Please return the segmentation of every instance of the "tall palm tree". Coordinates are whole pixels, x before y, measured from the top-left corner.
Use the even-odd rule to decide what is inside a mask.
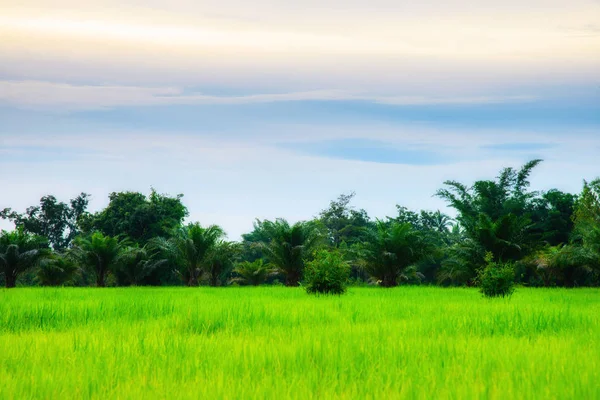
[[[323,236],[315,223],[307,222],[299,222],[291,225],[284,219],[278,219],[274,221],[264,221],[262,226],[270,240],[261,242],[260,247],[264,255],[270,264],[284,274],[286,286],[298,286],[302,276],[305,261],[311,254],[313,250],[323,242]]]
[[[364,267],[367,273],[380,282],[381,286],[388,287],[396,286],[399,279],[409,266],[413,265],[424,257],[430,247],[425,236],[414,230],[410,224],[392,221],[388,222],[377,221],[375,229],[370,232],[370,236],[363,246],[362,256]]]
[[[21,228],[11,232],[2,231],[0,234],[0,273],[5,274],[5,284],[6,288],[14,288],[19,275],[37,264],[43,259],[51,254],[47,240],[42,237],[25,233]]]
[[[106,284],[106,277],[109,272],[114,272],[118,265],[119,258],[125,246],[124,242],[115,237],[106,236],[99,232],[95,232],[88,237],[81,237],[76,240],[74,248],[71,251],[72,255],[85,267],[89,268],[96,274],[96,285],[103,288]]]
[[[207,256],[207,258],[204,271],[208,274],[210,286],[219,286],[222,281],[226,280],[226,276],[230,273],[233,268],[236,258],[241,252],[241,244],[234,242],[219,240],[213,247]]]
[[[156,238],[150,241],[151,245],[161,251],[163,255],[163,262],[169,262],[173,264],[177,273],[188,286],[197,286],[202,272],[207,269],[208,256],[212,250],[225,235],[223,229],[215,224],[207,227],[203,227],[198,223],[191,223],[177,231],[173,237],[169,238]]]

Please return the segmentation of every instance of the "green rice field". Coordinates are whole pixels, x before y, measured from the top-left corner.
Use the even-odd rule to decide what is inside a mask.
[[[596,289],[518,289],[510,299],[483,299],[476,289],[452,289],[427,287],[369,288],[350,288],[348,294],[340,297],[311,297],[300,288],[271,287],[203,288],[61,288],[57,289],[27,288],[0,291],[0,399],[173,399],[287,399],[369,398],[448,399],[600,399],[600,292]]]

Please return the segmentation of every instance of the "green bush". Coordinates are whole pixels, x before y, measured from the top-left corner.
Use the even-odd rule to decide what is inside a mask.
[[[515,270],[513,265],[509,263],[497,263],[492,260],[491,255],[487,255],[486,258],[487,265],[479,272],[477,280],[482,294],[487,297],[505,297],[509,296],[514,292]]]
[[[321,250],[316,253],[314,260],[307,263],[304,273],[306,291],[310,294],[333,294],[340,295],[345,293],[347,284],[350,274],[350,266],[338,252],[332,252],[325,250]]]

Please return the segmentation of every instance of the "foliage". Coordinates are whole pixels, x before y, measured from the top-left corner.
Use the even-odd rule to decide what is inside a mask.
[[[531,217],[533,204],[539,193],[528,191],[530,173],[542,160],[531,160],[518,171],[511,168],[504,168],[496,180],[485,180],[477,181],[470,187],[455,181],[445,181],[446,188],[441,189],[436,193],[458,212],[457,220],[470,248],[466,252],[459,247],[454,253],[454,257],[465,255],[471,256],[452,263],[461,262],[465,265],[462,270],[471,271],[477,269],[486,253],[491,253],[493,260],[501,263],[518,260],[532,253],[540,243],[540,239],[536,233]]]
[[[423,210],[419,213],[409,210],[405,207],[398,205],[396,205],[398,216],[389,219],[399,223],[408,223],[415,229],[421,231],[432,231],[438,233],[444,234],[448,233],[450,228],[452,225],[452,219],[447,215],[438,210],[434,212]]]
[[[388,217],[388,221],[394,221],[400,223],[408,223],[414,229],[420,233],[424,240],[430,244],[430,251],[429,256],[421,259],[415,266],[414,277],[410,280],[421,282],[434,283],[438,273],[442,267],[442,263],[448,258],[448,251],[449,247],[458,241],[463,239],[460,233],[458,224],[453,224],[453,220],[447,215],[438,210],[434,212],[422,210],[418,213],[401,206],[397,204],[398,215],[393,218]]]
[[[148,198],[143,193],[133,192],[114,192],[109,195],[109,205],[103,210],[95,214],[86,216],[81,224],[86,232],[99,231],[106,235],[114,237],[118,236],[126,238],[140,245],[144,245],[151,239],[157,237],[168,237],[173,230],[179,228],[184,219],[188,214],[187,208],[181,202],[183,195],[171,197],[157,193],[153,188]]]
[[[159,237],[150,241],[151,246],[161,252],[162,259],[162,263],[170,263],[174,266],[175,271],[187,286],[198,286],[201,273],[209,271],[209,256],[214,248],[225,235],[221,227],[214,225],[203,227],[198,223],[190,223],[185,227],[178,229],[173,236],[169,238]]]
[[[6,288],[15,288],[19,275],[35,266],[43,259],[51,254],[48,245],[47,239],[42,237],[25,232],[22,227],[11,232],[4,231],[0,232],[0,274],[4,275],[5,284]]]
[[[17,273],[20,285],[49,284],[70,281],[76,285],[144,285],[173,285],[182,282],[194,286],[206,281],[209,285],[272,283],[277,273],[287,286],[297,286],[316,250],[324,248],[336,251],[350,265],[351,277],[356,282],[375,282],[388,287],[402,282],[449,285],[475,285],[487,253],[491,253],[494,264],[513,264],[517,283],[527,286],[600,286],[600,179],[585,183],[578,196],[553,189],[544,192],[530,191],[529,177],[541,160],[532,160],[519,169],[504,168],[496,179],[475,181],[471,186],[449,180],[436,194],[457,211],[455,220],[440,211],[412,211],[397,204],[397,214],[382,221],[371,221],[365,210],[356,210],[351,204],[355,193],[342,194],[311,220],[290,224],[285,219],[255,221],[253,231],[242,235],[242,243],[224,241],[224,231],[216,226],[204,228],[197,224],[181,226],[188,209],[181,203],[182,195],[171,197],[152,191],[148,196],[135,192],[110,193],[110,205],[95,214],[86,213],[88,195],[83,193],[67,205],[50,196],[42,197],[39,206],[28,208],[23,215],[8,209],[0,211],[0,217],[13,221],[24,234],[41,234],[50,244],[58,258],[36,263]],[[62,256],[72,257],[78,272],[70,280],[71,269],[57,260]],[[0,284],[16,285],[16,278],[0,273]]]
[[[539,238],[541,242],[550,246],[555,246],[561,244],[568,243],[574,227],[573,217],[577,196],[569,193],[565,193],[555,189],[553,189],[541,194],[541,196],[532,200],[531,208],[532,232]]]
[[[56,253],[49,257],[42,260],[39,264],[36,274],[36,281],[42,286],[60,286],[70,284],[72,284],[76,274],[79,270],[77,263],[67,254],[60,254]]]
[[[264,262],[264,260],[260,258],[252,262],[246,261],[238,263],[235,267],[233,271],[237,276],[231,279],[231,283],[236,283],[244,285],[258,286],[266,282],[267,279],[276,273],[274,269],[269,264]]]
[[[486,264],[479,272],[477,280],[481,292],[487,297],[506,297],[511,295],[514,291],[515,271],[513,263],[498,263],[493,260],[493,255],[489,252],[486,256]]]
[[[75,242],[75,245],[71,252],[74,258],[79,261],[83,268],[87,268],[93,272],[96,278],[96,286],[101,287],[106,286],[106,277],[109,272],[115,272],[119,265],[119,260],[126,243],[115,237],[106,236],[100,232],[95,232],[88,236],[78,237]]]
[[[207,273],[210,286],[218,286],[227,281],[227,277],[234,267],[235,261],[241,252],[241,247],[239,243],[220,240],[212,247],[207,256],[206,267],[205,273]]]
[[[478,267],[484,263],[485,253],[484,249],[474,240],[465,237],[461,240],[453,244],[446,249],[446,257],[442,260],[440,268],[437,273],[437,283],[445,285],[465,285],[470,286],[474,285],[476,280]]]
[[[114,274],[119,285],[132,285],[137,286],[143,284],[146,277],[153,273],[154,270],[162,264],[153,259],[153,255],[148,246],[140,247],[136,245],[124,247],[116,261],[117,266]]]
[[[304,274],[304,283],[308,294],[329,294],[340,295],[345,293],[347,284],[350,274],[350,267],[339,252],[324,250],[316,251],[315,258],[307,263]]]
[[[52,195],[45,196],[40,199],[40,205],[36,206],[28,207],[24,213],[19,213],[9,208],[0,211],[0,218],[12,221],[18,229],[23,229],[24,232],[40,236],[46,237],[54,250],[60,251],[65,249],[69,246],[74,238],[79,234],[77,223],[85,212],[89,201],[89,194],[83,193],[70,201],[70,205],[59,201]]]
[[[319,220],[324,226],[327,232],[327,239],[332,247],[337,248],[343,243],[351,245],[360,241],[364,238],[364,231],[371,223],[367,213],[364,209],[358,210],[353,209],[350,205],[351,200],[355,197],[355,192],[348,194],[342,194],[335,200],[331,201],[329,207],[321,211],[319,215]]]
[[[386,223],[378,220],[375,228],[369,231],[369,239],[363,244],[362,255],[364,269],[383,287],[391,287],[396,286],[401,278],[406,279],[410,276],[405,274],[407,268],[424,258],[430,249],[430,245],[427,241],[425,236],[413,229],[409,223],[400,223],[393,221]]]
[[[266,240],[260,242],[260,248],[263,254],[270,264],[280,271],[285,277],[285,282],[286,286],[298,286],[301,279],[304,268],[305,262],[315,249],[323,243],[323,236],[317,224],[309,222],[298,222],[291,225],[284,219],[278,219],[274,221],[264,221],[260,223],[264,231]]]

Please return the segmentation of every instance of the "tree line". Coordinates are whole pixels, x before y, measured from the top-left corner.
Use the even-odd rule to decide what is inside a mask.
[[[383,219],[372,219],[365,210],[351,206],[354,193],[343,194],[334,200],[313,219],[292,224],[282,218],[274,220],[255,220],[252,231],[242,235],[242,241],[228,241],[222,228],[216,225],[204,226],[197,222],[183,223],[188,214],[182,195],[168,196],[152,189],[150,195],[134,192],[110,193],[108,207],[95,213],[88,211],[89,194],[83,193],[65,204],[49,194],[22,213],[6,208],[0,212],[0,217],[15,223],[15,230],[0,233],[0,281],[7,287],[35,285],[54,286],[208,285],[213,286],[276,284],[298,287],[307,276],[321,278],[320,284],[312,278],[307,286],[318,291],[322,283],[339,278],[354,284],[370,284],[391,287],[401,284],[427,284],[463,286],[484,285],[486,277],[498,277],[527,286],[600,286],[600,179],[585,183],[579,195],[556,190],[530,191],[529,175],[542,160],[532,160],[519,169],[504,168],[495,179],[477,181],[470,185],[448,180],[435,194],[456,211],[455,219],[439,211],[413,211],[397,204],[397,214]],[[346,273],[334,266],[341,263],[348,268]]]

